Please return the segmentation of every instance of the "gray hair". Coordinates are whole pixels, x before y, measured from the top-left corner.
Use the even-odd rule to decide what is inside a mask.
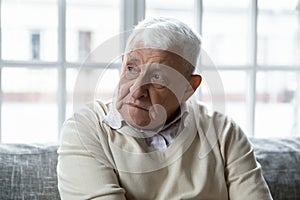
[[[176,19],[170,18],[160,17],[156,18],[146,19],[142,21],[135,27],[133,31],[128,38],[125,49],[125,52],[133,51],[134,49],[143,48],[151,48],[169,51],[178,55],[182,57],[186,61],[188,74],[193,73],[197,64],[198,58],[200,54],[201,44],[201,40],[200,35],[184,23]]]

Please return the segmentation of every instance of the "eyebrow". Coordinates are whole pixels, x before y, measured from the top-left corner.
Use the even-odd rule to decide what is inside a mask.
[[[151,65],[151,69],[153,70],[162,71],[162,69],[160,65],[158,65],[162,63],[155,63]]]
[[[133,56],[128,56],[127,61],[128,62],[140,63],[140,60],[137,58]]]

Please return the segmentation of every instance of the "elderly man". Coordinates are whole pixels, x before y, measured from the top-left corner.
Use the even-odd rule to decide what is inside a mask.
[[[122,57],[122,72],[119,83],[117,96],[112,102],[107,104],[97,101],[74,114],[63,126],[59,152],[59,160],[57,169],[60,195],[62,199],[158,199],[162,200],[179,199],[197,199],[268,200],[272,198],[261,173],[261,169],[255,158],[252,148],[242,130],[230,119],[219,113],[208,114],[205,108],[190,98],[201,83],[201,76],[194,73],[200,51],[201,40],[198,35],[186,25],[178,20],[166,18],[156,18],[142,21],[138,24],[128,39],[125,51]]]

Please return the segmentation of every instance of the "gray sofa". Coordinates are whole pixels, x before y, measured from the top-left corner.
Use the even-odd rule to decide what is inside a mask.
[[[57,163],[57,144],[0,144],[0,200],[36,200],[40,199],[45,200],[54,200],[59,199],[59,195],[57,187],[56,167]],[[254,147],[258,160],[262,166],[264,176],[269,186],[274,199],[277,200],[300,200],[300,138],[290,138],[286,139],[280,138],[267,139],[249,138]]]

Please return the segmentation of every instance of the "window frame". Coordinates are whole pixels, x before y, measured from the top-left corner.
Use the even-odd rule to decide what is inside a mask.
[[[50,68],[54,68],[58,70],[58,82],[57,95],[58,117],[57,138],[59,138],[60,128],[65,120],[67,99],[66,82],[66,70],[75,66],[80,66],[80,62],[67,62],[66,57],[66,0],[57,0],[58,14],[58,50],[57,61],[43,61],[39,60],[29,61],[21,61],[3,60],[2,55],[2,46],[0,46],[0,142],[1,144],[2,129],[1,124],[3,97],[2,99],[3,94],[1,80],[2,82],[2,71],[3,67],[21,67],[32,68],[37,67]],[[226,71],[226,70],[247,72],[247,82],[248,86],[246,103],[247,109],[247,132],[249,136],[255,136],[255,118],[256,96],[256,76],[258,72],[267,71],[286,71],[300,73],[300,65],[284,66],[259,66],[257,63],[257,29],[258,7],[258,0],[250,0],[250,11],[251,23],[249,24],[251,33],[250,34],[250,64],[241,66],[223,66],[217,69],[220,71]],[[120,0],[120,24],[119,31],[122,32],[129,30],[141,20],[145,18],[146,0]],[[196,30],[202,35],[203,7],[203,0],[194,0],[194,14],[196,18]],[[107,63],[87,63],[86,67],[106,67]],[[2,21],[2,1],[0,0],[0,28]],[[123,40],[121,50],[123,50],[125,46],[125,40]],[[0,45],[2,41],[2,32],[0,32]],[[211,67],[207,67],[203,70],[213,70]],[[297,124],[297,130],[300,131],[300,124]],[[299,15],[299,24],[300,22],[300,13]]]
[[[56,2],[58,10],[58,47],[57,51],[58,56],[56,61],[52,61],[32,60],[25,61],[3,60],[2,55],[2,46],[0,46],[0,144],[2,141],[2,125],[1,127],[2,119],[1,121],[2,115],[3,94],[2,85],[2,70],[4,66],[7,67],[44,68],[54,68],[58,70],[58,81],[57,96],[58,116],[57,139],[59,139],[60,129],[65,120],[66,112],[67,101],[66,80],[66,70],[69,68],[74,68],[74,66],[79,66],[82,64],[79,62],[67,62],[66,57],[66,0],[57,0]],[[120,24],[119,31],[123,32],[130,29],[141,20],[145,18],[145,0],[125,0],[127,1],[120,0]],[[104,69],[108,63],[86,63],[85,66],[91,68],[99,67]],[[0,28],[2,23],[2,1],[0,0]],[[124,39],[121,50],[125,48],[125,41]],[[2,40],[2,32],[0,32],[0,45]],[[112,67],[117,69],[117,65],[113,64]]]

